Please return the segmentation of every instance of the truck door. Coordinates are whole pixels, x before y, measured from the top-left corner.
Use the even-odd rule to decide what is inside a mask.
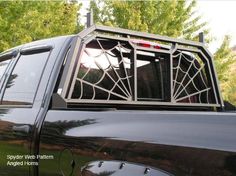
[[[40,87],[39,84],[50,54],[50,48],[39,48],[34,50],[25,48],[18,52],[17,56],[12,59],[5,60],[0,58],[1,95],[0,114],[0,176],[25,176],[29,175],[29,167],[38,163],[35,162],[30,162],[30,153],[33,130],[34,130],[34,123],[40,108],[39,104],[40,100],[36,95]]]

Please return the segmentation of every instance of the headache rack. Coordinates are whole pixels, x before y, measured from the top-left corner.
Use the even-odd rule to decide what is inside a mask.
[[[108,107],[149,107],[157,109],[161,107],[165,109],[172,108],[178,108],[182,110],[186,108],[205,109],[222,109],[223,105],[213,62],[213,58],[202,42],[197,42],[178,39],[146,33],[111,27],[93,25],[79,33],[77,42],[74,48],[74,52],[70,60],[68,59],[62,75],[62,80],[59,85],[58,90],[53,96],[53,107],[105,106]]]

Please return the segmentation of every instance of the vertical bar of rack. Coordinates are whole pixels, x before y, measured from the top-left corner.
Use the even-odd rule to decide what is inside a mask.
[[[199,42],[200,42],[204,44],[205,43],[205,39],[204,34],[205,33],[201,32],[199,34]]]
[[[78,52],[77,53],[76,57],[75,66],[72,77],[73,77],[70,87],[70,88],[67,96],[69,100],[70,98],[71,100],[72,96],[74,89],[75,85],[78,72],[80,67],[81,57],[82,57],[85,46],[84,44],[81,44]]]
[[[216,76],[216,72],[214,72],[214,69],[210,66],[214,64],[210,63],[211,59],[210,61],[211,57],[210,58],[206,58],[208,57],[201,51],[200,50],[201,57],[205,59],[206,61],[206,62],[208,69],[206,69],[206,74],[208,77],[208,84],[210,84],[213,90],[213,91],[215,102],[212,103],[221,104],[219,103],[223,104],[220,101],[220,97],[218,97],[218,96],[215,85],[217,85],[219,84],[214,82],[214,79],[213,72]],[[219,88],[218,89],[219,91]]]
[[[170,93],[171,97],[170,99],[171,103],[176,103],[174,96],[174,88],[173,83],[174,85],[173,76],[173,55],[174,53],[177,49],[178,44],[176,43],[172,43],[171,49],[170,52]]]
[[[132,92],[132,96],[133,94],[132,99],[133,101],[137,101],[137,53],[135,47],[134,49],[131,53],[131,73],[132,71],[131,75],[133,75],[132,82],[131,80]]]
[[[93,10],[91,10],[91,11],[87,13],[87,23],[86,24],[87,28],[91,27],[93,24]]]
[[[68,68],[68,71],[65,81],[62,91],[61,95],[63,98],[67,98],[68,92],[69,94],[70,89],[74,89],[72,88],[71,87],[71,82],[73,81],[72,76],[74,73],[75,65],[78,53],[78,51],[80,51],[81,40],[82,39],[78,38],[75,44],[74,48],[71,49],[74,50],[73,55],[72,53],[70,64]]]
[[[173,50],[174,50],[173,44],[171,49],[170,58],[170,88],[171,102],[174,103],[175,101],[173,95],[174,95],[173,84],[173,56],[172,56],[174,52]]]

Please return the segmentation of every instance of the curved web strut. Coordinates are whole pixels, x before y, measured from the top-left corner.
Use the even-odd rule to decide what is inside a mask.
[[[202,63],[202,64],[199,63],[196,57],[190,56],[192,57],[186,57],[189,56],[185,52],[178,50],[177,49],[177,54],[173,55],[173,60],[175,64],[174,63],[173,70],[174,74],[173,75],[173,87],[174,91],[173,96],[176,102],[180,102],[182,101],[192,103],[210,103],[209,100],[209,92],[211,89],[211,87],[207,86],[206,80],[205,80],[203,75],[205,68],[206,65]],[[192,71],[195,70],[194,72]]]
[[[103,42],[98,39],[96,39],[99,49],[96,48],[96,51],[101,50],[94,55],[93,51],[91,51],[87,48],[85,49],[78,75],[83,74],[81,77],[77,77],[76,81],[80,83],[80,94],[79,99],[88,99],[83,97],[86,91],[84,85],[88,86],[92,88],[92,96],[90,99],[96,99],[96,90],[102,91],[104,95],[102,96],[108,95],[105,99],[109,100],[112,99],[116,99],[131,100],[132,94],[131,89],[130,78],[132,77],[129,73],[130,64],[128,60],[124,58],[123,53],[126,52],[126,53],[132,51],[129,49],[124,47],[120,42],[115,42],[117,43],[113,48],[107,49],[103,46]],[[90,78],[95,78],[97,79],[94,83]],[[88,69],[83,73],[83,68]],[[109,86],[104,86],[104,84],[109,84]],[[109,82],[105,81],[109,79]],[[84,58],[84,63],[83,61]]]

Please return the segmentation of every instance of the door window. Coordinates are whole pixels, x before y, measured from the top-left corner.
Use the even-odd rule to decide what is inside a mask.
[[[2,81],[3,77],[4,74],[11,60],[9,60],[11,59],[0,62],[0,83]]]
[[[21,55],[7,82],[2,104],[17,105],[31,105],[33,102],[36,91],[43,71],[48,57],[50,52],[49,51],[47,52],[43,52],[34,54],[26,55]]]

